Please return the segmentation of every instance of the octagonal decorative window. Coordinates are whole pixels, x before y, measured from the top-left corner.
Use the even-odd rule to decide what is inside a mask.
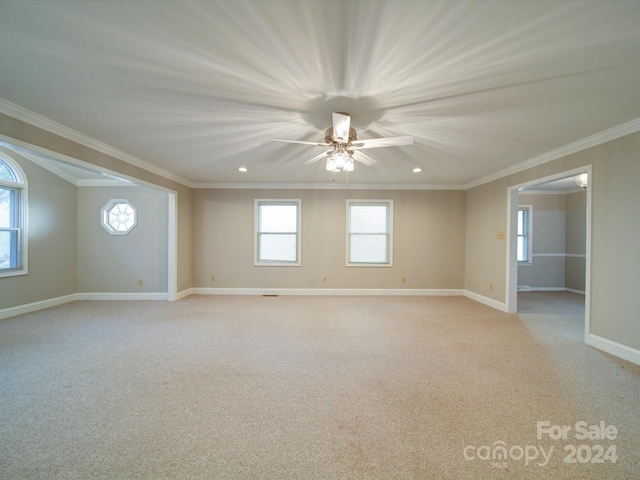
[[[111,235],[125,235],[137,225],[137,210],[125,199],[112,199],[101,209],[101,224]]]

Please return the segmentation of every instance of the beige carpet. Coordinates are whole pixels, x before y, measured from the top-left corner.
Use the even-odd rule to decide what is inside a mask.
[[[507,315],[461,297],[233,297],[193,296],[178,302],[80,302],[0,321],[0,478],[5,479],[472,479],[497,478],[640,479],[640,368],[584,345],[581,296],[528,294],[519,296],[520,315]],[[601,421],[618,429],[615,440],[575,440],[575,423],[582,421],[599,426]],[[537,438],[537,421],[572,426],[567,439]],[[497,446],[506,446],[507,458],[486,459]],[[613,462],[610,446],[615,445],[617,460]]]

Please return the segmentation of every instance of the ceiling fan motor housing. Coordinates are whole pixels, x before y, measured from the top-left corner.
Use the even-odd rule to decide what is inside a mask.
[[[326,131],[325,133],[325,137],[324,139],[327,144],[332,144],[336,143],[333,139],[333,127],[329,127]],[[357,136],[356,132],[354,128],[349,128],[349,137],[347,142],[342,142],[345,144],[351,144],[352,142],[357,140]]]

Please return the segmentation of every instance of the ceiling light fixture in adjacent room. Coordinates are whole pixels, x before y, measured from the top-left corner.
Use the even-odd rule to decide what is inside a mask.
[[[588,175],[587,173],[583,173],[574,177],[575,180],[577,185],[582,188],[587,188],[588,184]]]
[[[411,171],[414,173],[418,173],[422,172],[422,169],[418,167],[415,168]]]

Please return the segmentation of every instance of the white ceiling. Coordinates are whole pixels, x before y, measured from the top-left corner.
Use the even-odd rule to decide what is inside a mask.
[[[465,185],[640,117],[640,1],[627,1],[331,1],[35,1],[0,1],[0,97],[175,175],[192,185],[265,183],[319,184],[332,181],[322,162],[302,164],[322,151],[315,147],[272,142],[270,136],[321,142],[333,111],[349,112],[360,139],[413,135],[414,145],[367,150],[378,163],[370,168],[358,164],[349,182],[364,185]]]

